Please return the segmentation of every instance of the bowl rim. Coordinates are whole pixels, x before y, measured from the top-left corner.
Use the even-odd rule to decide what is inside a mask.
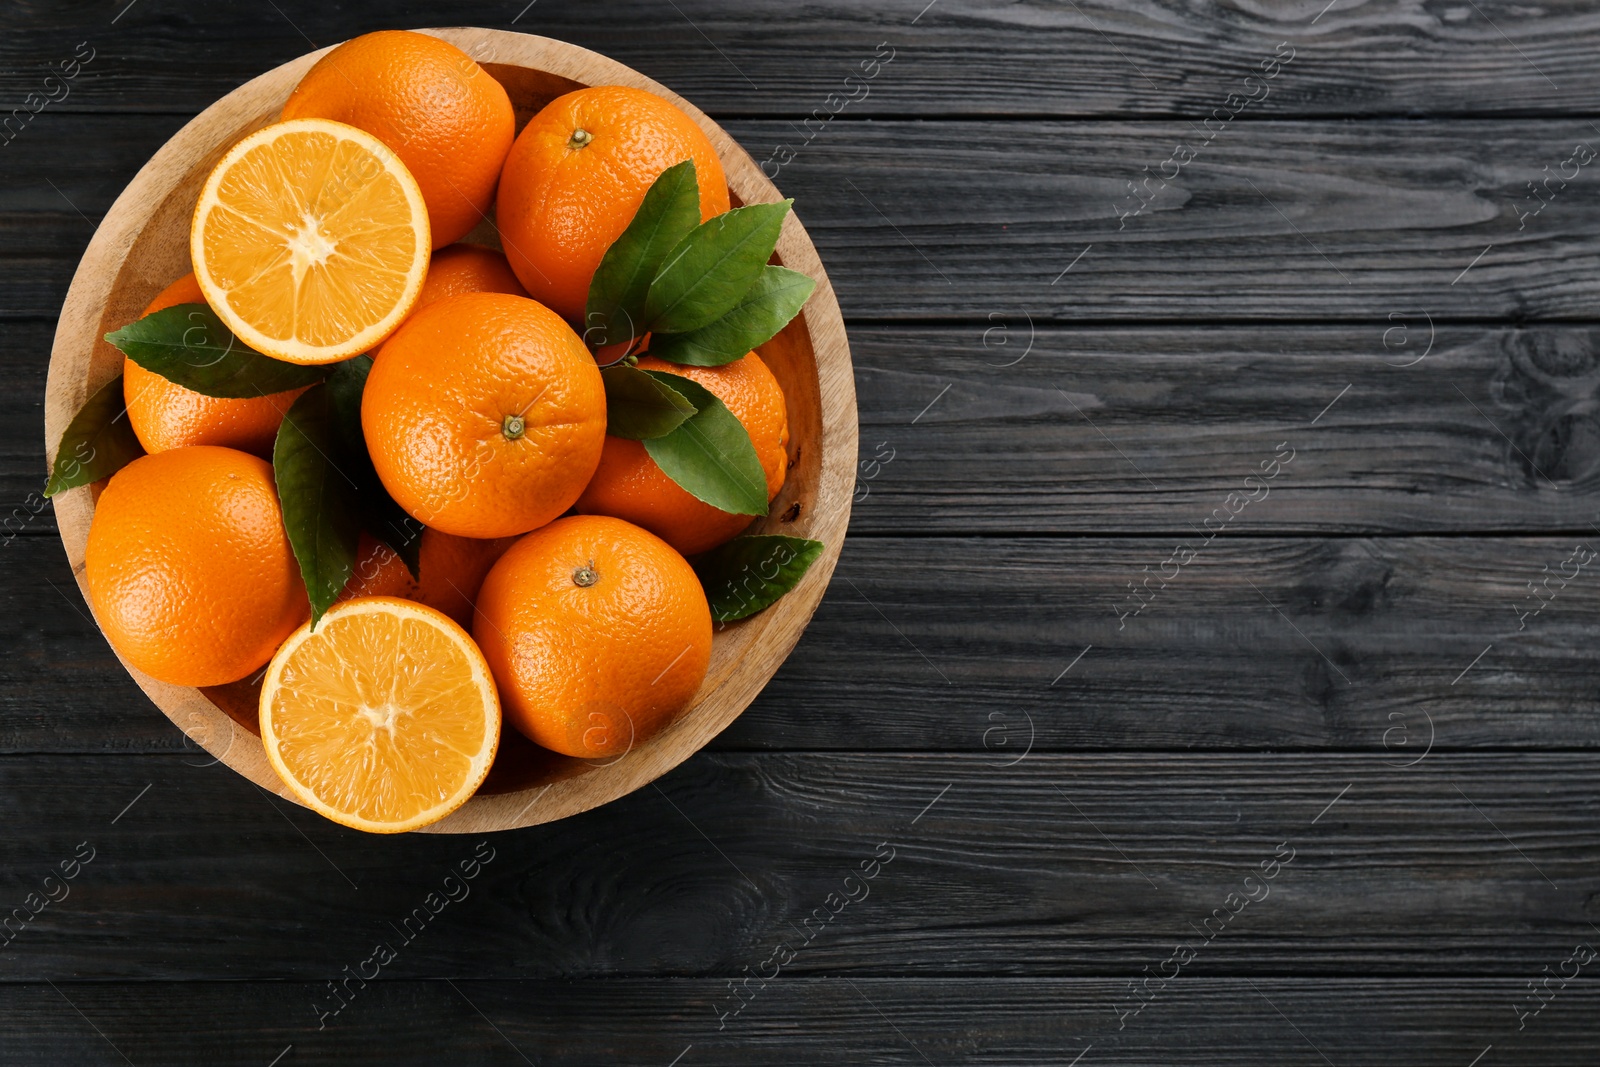
[[[688,711],[666,729],[617,760],[578,775],[503,793],[475,796],[449,817],[417,832],[477,833],[543,824],[588,810],[639,789],[689,758],[737,718],[787,658],[823,596],[843,546],[851,508],[858,437],[853,371],[842,316],[821,259],[793,210],[786,217],[776,250],[783,263],[810,276],[818,283],[800,318],[810,341],[817,378],[821,441],[805,443],[821,452],[814,494],[793,532],[824,541],[825,549],[799,584],[772,607],[734,626],[743,648],[715,679],[709,675]],[[268,70],[221,97],[184,125],[141,167],[107,212],[79,261],[59,317],[46,381],[45,444],[47,464],[53,464],[60,435],[87,397],[121,371],[120,358],[100,338],[106,310],[137,241],[165,201],[202,165],[250,130],[275,120],[283,101],[313,63],[337,45],[329,45]],[[417,29],[454,44],[486,67],[520,67],[587,85],[624,84],[660,95],[684,110],[713,141],[734,194],[744,203],[779,201],[783,197],[744,149],[693,104],[621,62],[567,42],[521,32],[475,27]],[[146,695],[196,744],[256,785],[299,805],[268,765],[260,740],[197,689],[159,682],[117,657]],[[84,553],[98,486],[83,486],[54,496],[58,528],[81,593],[92,611],[85,574]]]

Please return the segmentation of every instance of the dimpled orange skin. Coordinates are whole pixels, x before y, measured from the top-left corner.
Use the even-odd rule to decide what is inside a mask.
[[[751,523],[753,516],[726,513],[692,496],[663,473],[640,442],[607,435],[600,465],[575,507],[579,513],[611,515],[628,520],[655,533],[686,556],[705,551],[736,536]],[[783,488],[787,471],[788,423],[783,391],[767,365],[754,352],[721,367],[682,366],[646,356],[637,362],[641,369],[669,372],[692,379],[722,400],[748,431],[766,477],[769,502]]]
[[[509,261],[528,293],[574,323],[581,323],[591,280],[605,252],[632,220],[652,183],[670,166],[693,158],[697,175],[703,221],[730,209],[726,178],[714,147],[701,128],[674,104],[643,90],[620,86],[598,86],[561,95],[533,117],[519,135],[505,163],[498,195],[497,222]],[[580,129],[589,135],[586,144],[574,145],[574,133]]]
[[[448,296],[477,292],[494,292],[522,296],[527,295],[503,254],[488,248],[465,244],[456,244],[433,251],[424,285],[413,308],[413,312],[428,304]]]
[[[279,424],[303,388],[252,398],[214,398],[191,391],[124,358],[124,394],[130,423],[145,450],[152,453],[193,445],[218,445],[269,456]],[[206,302],[192,272],[171,284],[150,303],[140,318],[179,304]]]
[[[659,731],[687,707],[706,675],[712,639],[710,610],[697,576],[681,555],[655,536],[622,520],[597,516],[573,516],[558,520],[518,540],[491,570],[479,593],[473,631],[497,682],[506,719],[538,745],[566,755],[585,758],[618,757]]]
[[[364,532],[360,536],[354,572],[337,601],[369,596],[388,596],[414,601],[437,609],[470,631],[475,598],[488,571],[516,539],[512,537],[484,540],[452,536],[428,527],[422,532],[419,550],[419,574],[414,578],[401,558],[386,545]]]
[[[309,603],[285,532],[271,467],[259,458],[225,447],[193,446],[140,457],[114,475],[97,502],[86,547],[86,577],[95,614],[113,647],[134,667],[162,681],[187,686],[221,685],[243,678],[266,664],[278,647],[309,615]]]
[[[434,245],[443,246],[461,238],[487,215],[515,130],[514,111],[504,88],[462,50],[437,38],[409,31],[390,30],[366,34],[343,43],[316,62],[283,106],[282,119],[321,118],[345,123],[371,133],[395,152],[416,180],[426,203]]]
[[[557,315],[533,300],[505,294],[477,293],[446,297],[413,314],[381,348],[366,383],[362,403],[362,426],[373,463],[385,487],[400,506],[422,523],[462,537],[493,538],[525,533],[554,519],[573,505],[597,466],[605,437],[606,407],[600,371],[578,337]]]

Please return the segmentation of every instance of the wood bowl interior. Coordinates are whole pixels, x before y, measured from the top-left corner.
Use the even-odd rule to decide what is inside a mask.
[[[792,433],[786,486],[753,530],[821,539],[828,547],[800,584],[777,604],[752,619],[717,627],[708,675],[688,711],[668,728],[611,761],[584,761],[546,752],[506,727],[495,766],[479,795],[429,832],[472,833],[538,824],[588,810],[642,786],[688,758],[736,718],[786,659],[820,600],[840,552],[848,520],[857,447],[853,375],[839,307],[815,249],[793,212],[778,243],[776,260],[817,280],[818,286],[803,314],[759,350],[785,390]],[[123,357],[102,336],[132,320],[162,288],[189,270],[188,229],[200,186],[225,151],[247,133],[275,121],[285,98],[325,48],[278,67],[225,96],[188,123],[141,170],[104,218],[77,269],[58,325],[46,387],[46,447],[49,460],[69,420],[91,393],[121,372]],[[550,99],[577,88],[602,84],[630,85],[656,93],[681,106],[710,136],[722,159],[734,203],[771,202],[782,197],[742,148],[691,104],[630,68],[585,49],[541,37],[484,28],[422,30],[457,44],[506,87],[521,126]],[[257,718],[258,679],[201,690],[160,683],[129,667],[130,673],[156,704],[195,742],[258,785],[293,801],[265,760]],[[85,600],[84,549],[99,485],[69,491],[54,498],[62,538]],[[498,244],[487,220],[466,240]]]

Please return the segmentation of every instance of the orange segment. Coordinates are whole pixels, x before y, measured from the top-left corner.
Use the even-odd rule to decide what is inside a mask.
[[[324,615],[314,631],[305,625],[288,638],[268,665],[260,700],[260,725],[268,759],[289,790],[304,804],[335,822],[368,832],[393,833],[416,829],[442,819],[466,802],[486,777],[498,745],[501,717],[497,691],[482,653],[461,627],[435,609],[391,597],[366,597],[337,604]]]
[[[427,210],[417,183],[397,156],[378,139],[354,127],[323,119],[297,119],[266,127],[238,142],[214,169],[201,192],[191,229],[191,252],[196,278],[210,306],[245,344],[269,356],[296,363],[321,364],[349,358],[376,346],[406,317],[422,289],[431,249]]]

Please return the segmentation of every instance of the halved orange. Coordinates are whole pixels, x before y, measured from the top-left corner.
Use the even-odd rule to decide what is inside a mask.
[[[197,279],[209,305],[243,343],[268,356],[305,365],[336,362],[372,349],[400,324],[414,304],[425,280],[431,250],[428,214],[418,184],[396,154],[375,137],[352,126],[324,119],[298,119],[270,125],[242,139],[217,163],[200,193],[191,228],[191,255]]]
[[[417,829],[444,818],[467,801],[485,779],[497,749],[502,721],[497,691],[485,659],[469,635],[446,615],[425,606],[391,597],[365,597],[334,605],[313,629],[305,624],[285,641],[268,665],[260,698],[260,727],[269,762],[295,797],[330,820],[367,832],[394,833]]]

